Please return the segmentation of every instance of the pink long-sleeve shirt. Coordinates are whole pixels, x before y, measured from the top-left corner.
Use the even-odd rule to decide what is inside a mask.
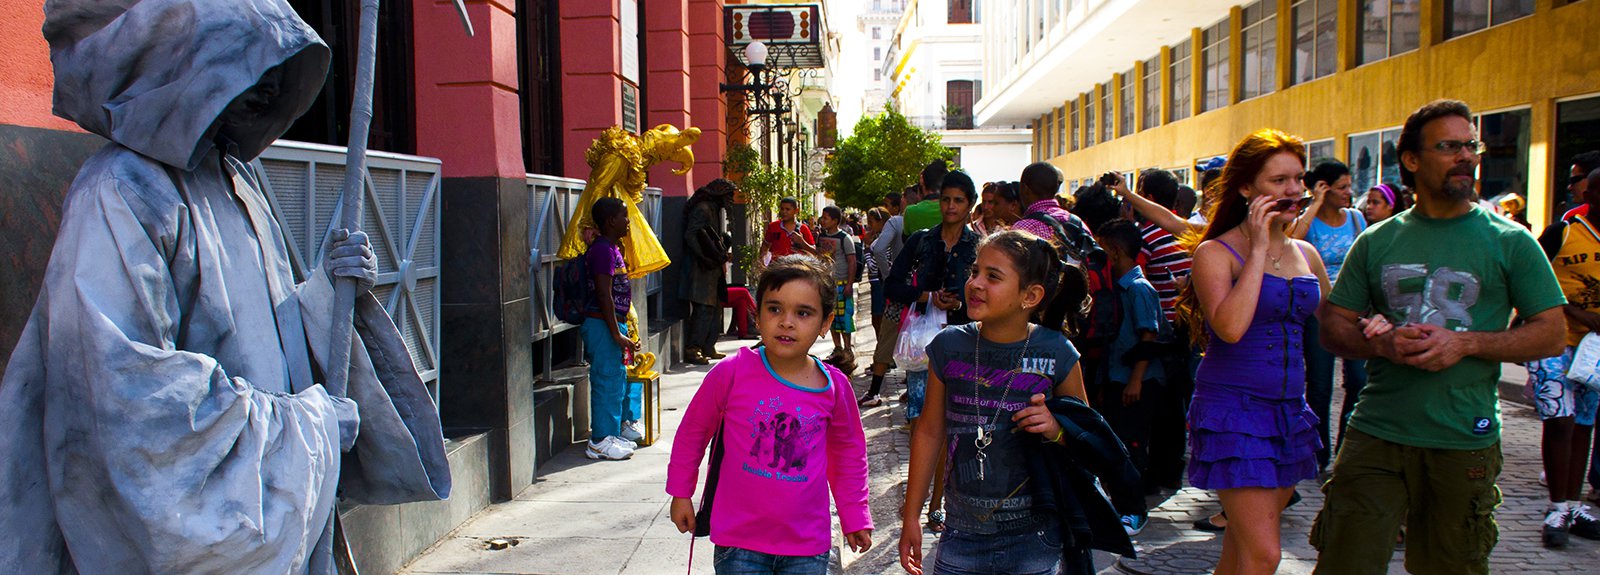
[[[830,381],[825,389],[807,389],[782,379],[771,369],[762,352],[746,348],[715,366],[709,373],[689,405],[675,437],[668,470],[666,492],[673,497],[693,497],[701,463],[720,422],[723,427],[724,452],[714,504],[710,538],[715,545],[743,548],[775,555],[804,556],[826,553],[831,545],[829,493],[837,506],[842,531],[846,533],[872,528],[868,497],[865,437],[849,380],[836,368],[817,362]]]

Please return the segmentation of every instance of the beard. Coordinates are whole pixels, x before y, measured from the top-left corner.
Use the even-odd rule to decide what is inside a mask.
[[[1454,201],[1469,201],[1475,199],[1476,193],[1475,179],[1471,179],[1463,181],[1458,181],[1451,178],[1446,181],[1440,189],[1442,196],[1446,199]]]

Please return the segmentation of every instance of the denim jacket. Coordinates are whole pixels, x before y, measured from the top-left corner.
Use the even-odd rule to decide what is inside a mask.
[[[947,324],[956,325],[970,322],[966,315],[964,287],[976,258],[977,246],[982,237],[976,232],[965,228],[953,249],[946,251],[940,235],[940,227],[916,232],[909,237],[896,258],[884,284],[890,301],[912,306],[924,292],[953,290],[962,296],[963,306],[959,309],[948,312]]]

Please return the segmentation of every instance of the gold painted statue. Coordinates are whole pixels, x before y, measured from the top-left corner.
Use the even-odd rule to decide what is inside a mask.
[[[617,126],[605,129],[584,154],[591,173],[561,242],[557,257],[564,259],[581,257],[596,229],[589,211],[596,200],[603,197],[613,197],[622,200],[626,206],[631,224],[629,235],[622,240],[621,245],[630,278],[637,279],[670,265],[670,259],[638,207],[643,198],[647,172],[652,165],[665,161],[673,161],[681,166],[672,172],[679,175],[687,173],[695,161],[690,147],[701,135],[700,129],[691,127],[681,131],[669,124],[661,124],[640,135],[634,135]]]

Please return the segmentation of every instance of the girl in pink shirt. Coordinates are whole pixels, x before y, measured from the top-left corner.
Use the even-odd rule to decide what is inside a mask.
[[[695,510],[691,500],[707,446],[720,429],[723,454],[719,467],[709,472],[719,477],[710,519],[717,573],[826,574],[831,537],[828,501],[831,492],[847,542],[859,553],[871,547],[865,440],[852,390],[845,375],[808,354],[809,348],[831,325],[835,294],[831,273],[813,258],[787,255],[775,261],[760,278],[755,295],[762,345],[719,362],[709,373],[689,405],[674,441],[666,489],[673,498],[670,515],[682,533],[696,528]]]

